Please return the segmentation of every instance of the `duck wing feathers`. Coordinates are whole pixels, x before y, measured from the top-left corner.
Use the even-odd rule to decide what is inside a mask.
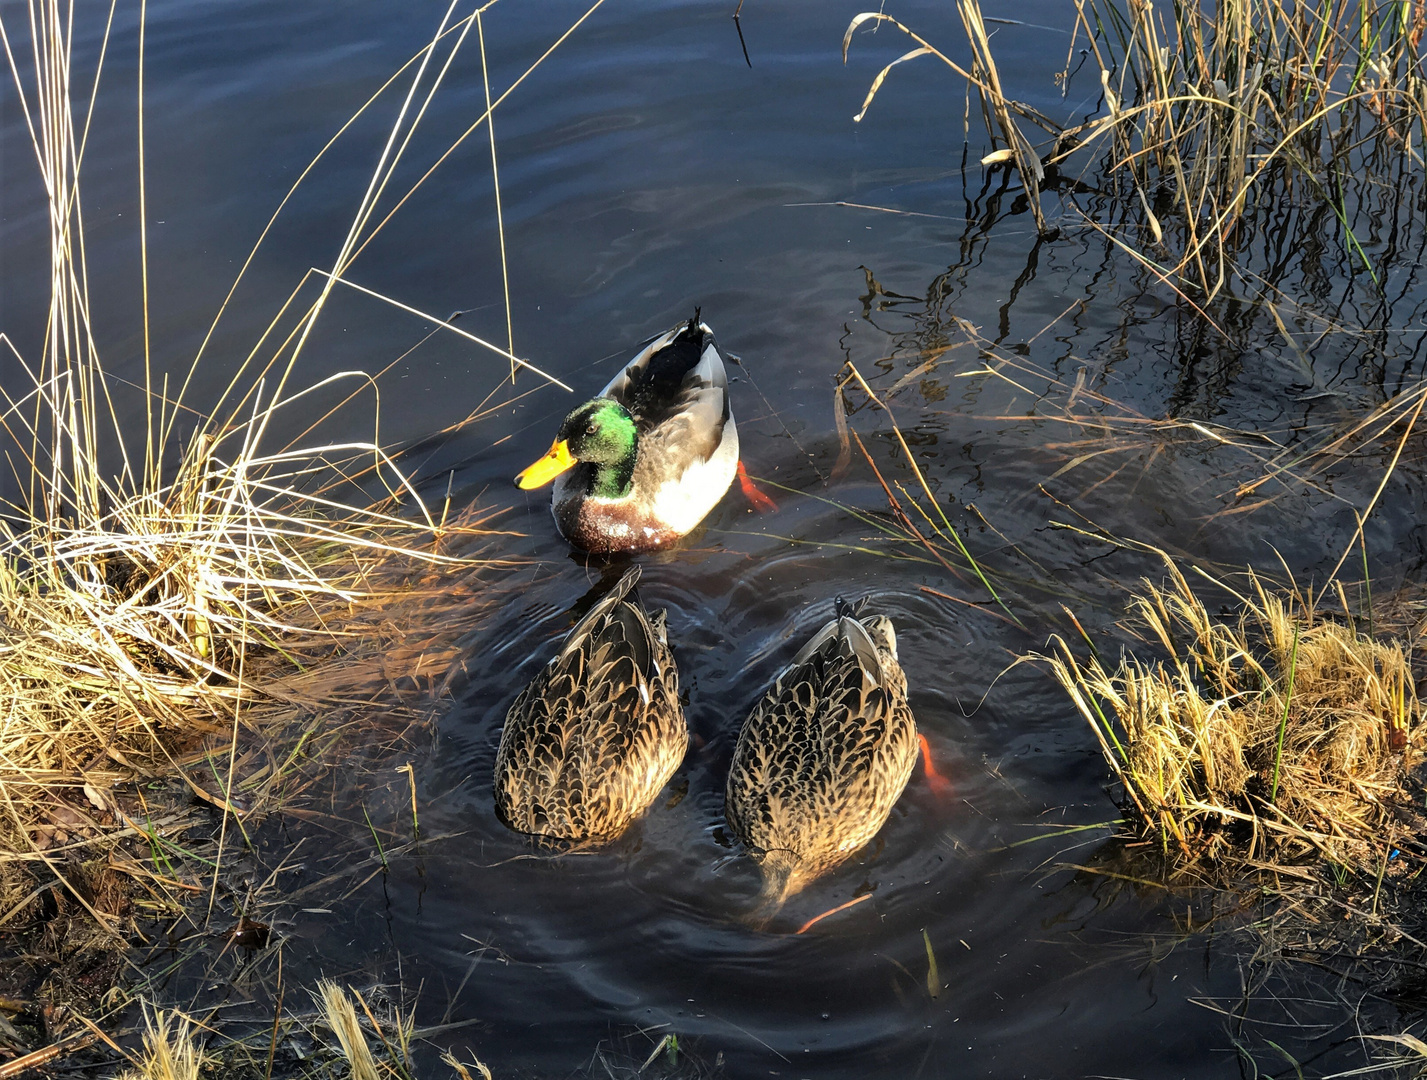
[[[610,840],[645,811],[683,759],[689,736],[679,701],[677,671],[666,638],[664,612],[649,615],[631,592],[640,575],[636,566],[573,627],[560,651],[511,705],[501,739],[495,766],[496,806],[502,818],[517,831],[570,840]]]
[[[730,416],[727,372],[711,329],[696,317],[652,339],[600,393],[621,403],[633,415],[642,439],[651,440],[671,453],[676,447],[681,457],[707,462],[719,448]]]
[[[845,614],[825,625],[804,647],[755,708],[739,736],[726,788],[726,812],[730,826],[757,856],[783,851],[791,854],[789,892],[848,857],[877,833],[909,779],[917,755],[916,726],[906,702],[905,681],[893,652],[878,647],[862,622]]]

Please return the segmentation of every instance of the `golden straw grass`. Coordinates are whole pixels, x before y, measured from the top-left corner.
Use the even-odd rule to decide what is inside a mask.
[[[486,612],[508,563],[488,550],[500,535],[485,511],[428,508],[374,428],[370,440],[311,442],[335,390],[340,409],[360,396],[379,401],[375,379],[352,370],[300,389],[299,361],[338,283],[473,341],[502,358],[495,384],[519,365],[560,386],[524,358],[347,278],[365,246],[423,182],[604,0],[597,1],[509,88],[487,97],[483,113],[392,207],[384,195],[479,13],[456,19],[452,2],[427,45],[357,111],[359,115],[399,94],[390,128],[331,269],[304,274],[249,352],[230,357],[231,380],[206,410],[187,402],[196,369],[235,293],[231,290],[187,370],[174,380],[155,366],[161,351],[149,319],[147,233],[140,222],[144,377],[138,388],[106,368],[91,320],[89,267],[80,179],[112,24],[112,7],[96,59],[77,46],[74,22],[60,0],[29,0],[0,18],[0,39],[43,184],[49,235],[49,303],[33,357],[0,332],[12,378],[0,390],[0,447],[14,492],[0,511],[0,930],[27,926],[50,895],[64,912],[85,914],[101,937],[117,935],[129,906],[120,888],[98,887],[118,873],[142,884],[146,909],[171,915],[196,891],[177,842],[195,815],[151,802],[125,782],[169,777],[221,815],[216,884],[227,837],[312,783],[307,775],[339,739],[359,737],[366,748],[395,746],[424,724],[462,659],[459,640]],[[128,857],[114,852],[125,837],[148,845],[150,858]],[[493,389],[462,423],[473,422],[501,403]],[[141,206],[147,208],[142,137],[136,167]],[[139,64],[143,70],[144,9],[140,7]],[[143,132],[143,88],[136,104]]]
[[[351,1000],[340,986],[329,980],[323,980],[319,984],[316,1000],[323,1019],[334,1035],[349,1066],[351,1080],[381,1080],[382,1074],[371,1052]]]
[[[1422,719],[1407,642],[1394,638],[1374,638],[1315,609],[1302,594],[1273,592],[1250,572],[1237,619],[1214,616],[1180,570],[1167,557],[1168,579],[1163,585],[1145,580],[1130,605],[1130,623],[1160,659],[1126,655],[1111,667],[1094,651],[1086,658],[1058,635],[1044,660],[1096,734],[1107,762],[1122,785],[1128,810],[1167,853],[1193,861],[1205,857],[1247,862],[1318,855],[1344,865],[1364,863],[1379,847],[1400,790],[1404,753],[1420,736]]]
[[[122,1074],[122,1080],[198,1080],[204,1068],[213,1064],[197,1041],[191,1020],[182,1014],[146,1009],[144,1015],[146,1029],[143,1038],[143,1053],[132,1069]]]

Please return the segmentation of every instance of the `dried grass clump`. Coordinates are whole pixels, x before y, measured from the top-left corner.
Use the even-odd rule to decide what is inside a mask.
[[[360,394],[375,399],[373,378],[353,370],[297,390],[298,363],[335,284],[381,224],[371,225],[376,203],[422,115],[419,93],[434,94],[449,65],[431,62],[438,48],[459,49],[478,12],[452,27],[450,11],[427,48],[404,67],[416,70],[332,274],[305,275],[248,355],[226,358],[227,387],[202,411],[186,400],[212,329],[185,372],[160,372],[151,351],[142,134],[137,167],[143,301],[142,384],[107,369],[91,319],[91,288],[80,183],[112,23],[96,56],[77,45],[72,12],[57,0],[31,0],[0,18],[16,99],[31,135],[49,229],[49,266],[34,268],[51,286],[33,357],[0,332],[9,375],[0,391],[0,460],[11,474],[0,510],[0,930],[43,926],[43,908],[77,904],[114,941],[125,902],[84,867],[112,853],[120,837],[145,839],[154,854],[152,871],[114,857],[138,879],[183,886],[164,846],[194,815],[152,805],[143,792],[111,790],[122,782],[165,777],[222,813],[221,830],[237,832],[338,734],[363,735],[359,748],[388,744],[427,713],[411,703],[441,686],[458,656],[457,640],[481,617],[483,588],[503,564],[480,557],[475,538],[491,535],[478,513],[432,513],[377,438],[324,443],[314,432]],[[140,20],[138,114],[142,133],[144,29]],[[301,291],[320,279],[320,293],[299,304]]]
[[[935,55],[977,89],[992,149],[981,164],[1016,168],[1042,233],[1041,189],[1068,176],[1073,155],[1095,148],[1093,189],[1112,198],[1119,211],[1092,223],[1156,273],[1182,282],[1202,305],[1220,291],[1257,227],[1250,224],[1254,210],[1278,211],[1272,219],[1280,229],[1285,206],[1330,206],[1343,231],[1342,243],[1366,265],[1367,257],[1352,230],[1353,206],[1346,192],[1364,177],[1391,181],[1421,167],[1427,120],[1427,87],[1417,54],[1427,23],[1422,4],[1349,0],[1320,4],[1262,0],[1209,4],[1154,4],[1145,0],[1076,0],[1076,18],[1062,83],[1068,88],[1078,52],[1088,49],[1101,90],[1102,116],[1069,128],[1006,96],[978,0],[958,0],[973,63],[965,70],[892,16],[874,11],[855,16],[844,40],[844,59],[854,30],[866,23],[890,22],[919,45],[879,72],[856,119],[861,119],[893,66],[923,55]],[[1046,136],[1039,151],[1021,127],[1026,122]]]
[[[380,1080],[381,1072],[368,1044],[351,1000],[339,985],[329,980],[319,982],[318,992],[315,996],[321,1016],[336,1038],[343,1056],[348,1064],[352,1080]]]
[[[182,1014],[146,1009],[144,1015],[146,1029],[143,1039],[144,1052],[134,1066],[121,1075],[121,1080],[198,1080],[204,1067],[213,1063],[198,1042],[190,1019]]]
[[[1422,718],[1407,646],[1395,639],[1377,640],[1314,610],[1303,596],[1270,593],[1254,574],[1238,620],[1229,622],[1213,616],[1172,563],[1167,586],[1144,582],[1144,593],[1131,601],[1132,623],[1168,657],[1152,662],[1128,655],[1111,671],[1097,654],[1082,662],[1058,636],[1050,668],[1096,733],[1107,761],[1124,787],[1127,809],[1167,852],[1190,858],[1289,861],[1315,852],[1345,866],[1365,862],[1393,821],[1390,803],[1400,789],[1404,752],[1421,730]]]
[[[415,527],[392,519],[388,536],[362,522],[292,518],[267,502],[232,520],[220,514],[196,517],[160,533],[163,510],[126,524],[92,521],[55,530],[49,522],[0,538],[0,555],[10,566],[0,572],[0,685],[5,720],[0,729],[0,773],[38,784],[91,771],[164,771],[167,751],[185,734],[226,732],[243,703],[264,699],[263,678],[290,669],[299,657],[359,649],[361,609],[434,564],[460,565],[435,549],[402,550],[395,541],[414,539]]]
[[[331,1031],[337,1042],[335,1049],[346,1064],[350,1080],[411,1080],[415,1074],[412,1061],[412,1042],[416,1035],[413,1011],[404,1012],[392,1005],[383,1024],[361,993],[352,988],[351,995],[334,981],[324,978],[313,996],[319,1020]],[[467,1067],[459,1063],[448,1052],[442,1056],[462,1077],[469,1075]],[[360,1006],[371,1031],[370,1037],[358,1017],[353,997]],[[477,1060],[474,1065],[485,1078],[492,1074]]]

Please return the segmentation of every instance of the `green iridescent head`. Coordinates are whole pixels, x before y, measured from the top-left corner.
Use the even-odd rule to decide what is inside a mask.
[[[595,467],[589,473],[589,494],[608,499],[617,499],[629,494],[629,482],[634,476],[634,463],[639,451],[639,435],[628,408],[608,398],[594,398],[568,415],[547,455],[515,478],[518,485],[528,489],[547,484],[564,471],[584,462]]]
[[[631,415],[619,402],[599,397],[584,404],[567,415],[549,452],[516,477],[518,486],[528,489],[543,485],[577,464],[588,463],[594,467],[590,472],[589,494],[606,498],[620,498],[628,493],[637,457],[637,428]]]
[[[578,462],[587,462],[595,466],[589,493],[598,497],[619,498],[628,493],[637,455],[637,430],[633,418],[624,406],[610,399],[598,397],[571,411],[562,424],[556,439],[565,441],[571,456]]]
[[[616,465],[635,454],[637,439],[635,423],[629,412],[618,402],[605,398],[597,398],[585,403],[566,416],[556,437],[566,442],[570,453],[577,461],[587,461],[602,465]]]

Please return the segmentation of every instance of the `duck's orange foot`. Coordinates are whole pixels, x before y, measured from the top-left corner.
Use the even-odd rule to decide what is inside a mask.
[[[860,895],[851,900],[825,911],[809,920],[804,925],[794,933],[800,935],[806,932],[817,923],[826,918],[858,904],[872,896],[871,892]]]
[[[756,486],[745,470],[744,463],[740,459],[737,464],[737,474],[743,494],[756,512],[774,512],[778,509],[774,500]]]
[[[920,745],[923,765],[928,785],[933,793],[939,798],[949,797],[952,790],[950,781],[944,776],[938,772],[933,761],[928,740],[924,734],[918,733],[918,741]]]

